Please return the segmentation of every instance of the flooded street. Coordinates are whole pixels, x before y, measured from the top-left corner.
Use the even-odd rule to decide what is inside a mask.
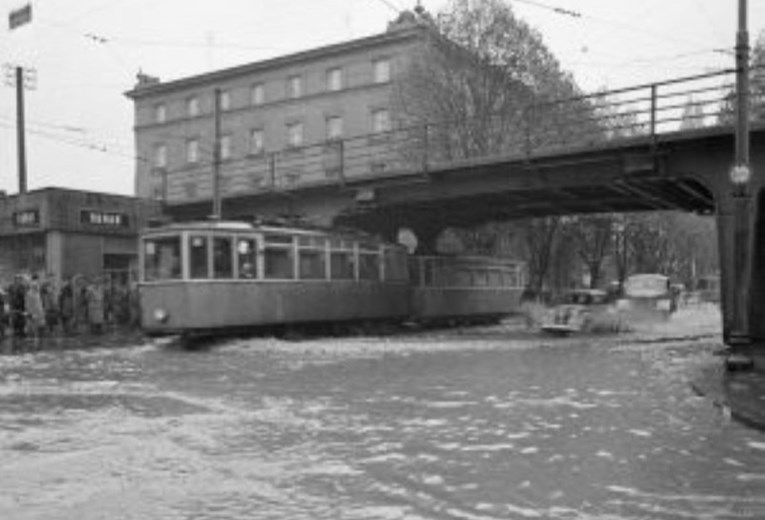
[[[266,338],[231,340],[202,351],[186,352],[149,343],[119,348],[53,351],[0,357],[0,518],[15,519],[490,519],[511,518],[574,519],[765,519],[765,434],[733,422],[707,399],[695,395],[687,382],[697,369],[721,361],[711,354],[720,339],[645,341],[636,336],[548,338],[500,327],[371,338],[313,339],[293,342]]]

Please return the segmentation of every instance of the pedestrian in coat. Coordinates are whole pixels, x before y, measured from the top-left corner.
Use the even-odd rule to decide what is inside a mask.
[[[88,321],[91,333],[96,334],[103,332],[104,322],[104,290],[100,280],[96,279],[95,281],[87,286],[87,299]]]
[[[48,277],[40,286],[40,292],[45,315],[46,329],[49,334],[55,334],[60,318],[59,316],[58,291],[55,281],[52,277]]]
[[[7,301],[7,296],[3,288],[0,285],[0,343],[5,338],[5,334],[7,323],[8,318],[8,314],[6,309]]]
[[[20,338],[26,337],[26,319],[25,302],[26,286],[22,274],[16,274],[14,279],[8,290],[8,294],[11,317],[11,322],[14,338]]]
[[[45,315],[42,300],[39,281],[35,274],[30,281],[25,296],[25,308],[27,315],[27,329],[32,336],[37,339],[43,335],[46,325]]]
[[[63,283],[59,292],[58,301],[58,305],[60,318],[63,334],[70,335],[73,330],[75,315],[74,290],[71,278],[66,278]]]

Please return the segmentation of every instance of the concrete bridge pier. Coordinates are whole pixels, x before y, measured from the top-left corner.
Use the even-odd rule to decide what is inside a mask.
[[[723,327],[723,338],[726,345],[739,350],[762,349],[765,356],[765,289],[765,220],[764,209],[765,193],[760,186],[754,189],[742,190],[729,189],[717,194],[717,221],[721,276],[721,304]]]

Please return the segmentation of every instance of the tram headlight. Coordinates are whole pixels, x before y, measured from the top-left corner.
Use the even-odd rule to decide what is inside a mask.
[[[155,309],[153,313],[154,320],[160,323],[164,323],[168,320],[169,316],[169,315],[166,310],[159,308],[161,309]]]

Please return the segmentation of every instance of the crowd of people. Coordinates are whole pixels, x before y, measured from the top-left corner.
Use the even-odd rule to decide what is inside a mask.
[[[0,344],[8,339],[15,345],[21,343],[15,340],[30,338],[37,341],[46,337],[66,337],[86,334],[97,335],[108,329],[127,328],[137,328],[140,323],[140,310],[136,285],[120,279],[107,276],[88,278],[78,275],[58,280],[53,277],[19,273],[15,275],[10,283],[0,283]]]

